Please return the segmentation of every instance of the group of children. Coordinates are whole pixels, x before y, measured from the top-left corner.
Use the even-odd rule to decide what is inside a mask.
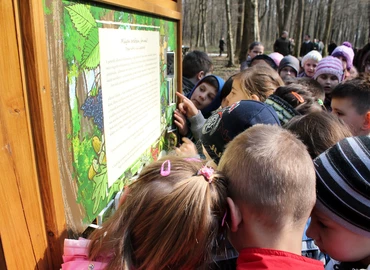
[[[81,247],[65,255],[62,269],[233,269],[224,267],[222,259],[228,258],[228,242],[237,252],[236,269],[327,269],[370,269],[370,136],[370,78],[364,74],[352,79],[349,73],[353,59],[346,44],[331,55],[322,59],[315,53],[308,54],[302,58],[303,71],[300,73],[299,60],[289,55],[281,58],[277,55],[270,56],[276,67],[264,56],[259,58],[262,62],[247,68],[224,82],[220,77],[207,74],[213,69],[206,60],[207,69],[198,68],[186,82],[195,86],[184,94],[178,93],[179,103],[173,118],[184,143],[176,150],[177,156],[168,156],[145,167],[136,181],[125,188],[118,211],[98,230],[94,231],[88,240],[69,240],[68,244]]]

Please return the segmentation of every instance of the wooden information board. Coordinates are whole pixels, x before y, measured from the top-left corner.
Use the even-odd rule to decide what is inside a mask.
[[[0,234],[1,257],[6,259],[0,265],[10,269],[60,269],[63,238],[79,236],[110,202],[116,193],[148,163],[167,153],[177,142],[173,132],[172,117],[175,106],[175,94],[181,87],[181,2],[169,0],[116,0],[94,1],[54,0],[23,0],[21,5],[15,0],[5,0],[0,9],[3,18],[0,29],[8,33],[0,51],[3,61],[1,69],[7,95],[2,96],[1,116],[3,131],[2,169],[6,172],[6,181],[0,186],[2,208]]]

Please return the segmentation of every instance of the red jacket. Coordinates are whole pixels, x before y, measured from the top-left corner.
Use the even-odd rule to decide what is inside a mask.
[[[237,270],[254,269],[252,270],[268,269],[301,270],[323,270],[324,266],[322,262],[317,260],[312,259],[287,252],[278,250],[255,248],[248,248],[240,251],[239,256],[237,260]]]

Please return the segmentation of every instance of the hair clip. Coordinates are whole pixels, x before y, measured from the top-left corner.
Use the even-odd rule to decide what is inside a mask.
[[[167,176],[170,175],[171,169],[171,165],[170,160],[167,160],[163,162],[161,168],[160,174],[163,176]],[[167,164],[167,170],[164,169],[164,166],[167,162],[168,166]]]
[[[324,104],[322,100],[320,99],[317,100],[319,105],[323,106]]]
[[[303,97],[296,92],[292,91],[291,94],[293,94],[297,99],[300,103],[304,103],[304,101]]]
[[[223,228],[227,214],[227,208],[225,212],[225,213],[222,219],[221,225]]]
[[[204,166],[198,171],[197,175],[203,175],[206,180],[210,183],[212,182],[213,178],[214,169],[210,167],[206,166]]]

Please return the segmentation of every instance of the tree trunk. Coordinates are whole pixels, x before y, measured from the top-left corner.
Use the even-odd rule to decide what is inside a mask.
[[[368,43],[370,43],[370,2],[368,2],[368,24],[369,22],[368,29]]]
[[[252,23],[251,25],[253,41],[260,41],[259,21],[258,2],[258,0],[251,0],[252,14]]]
[[[236,44],[235,55],[239,56],[241,51],[242,38],[243,32],[244,14],[244,0],[238,0],[238,10],[237,21],[236,40]]]
[[[207,0],[203,0],[202,3],[202,16],[203,38],[203,44],[204,52],[208,53],[207,52],[207,45],[208,47],[207,40],[207,26],[206,28],[207,22],[206,18],[207,16]]]
[[[303,29],[304,15],[303,17],[304,9],[304,0],[298,0],[298,11],[296,21],[296,25],[294,37],[295,40],[294,55],[297,56],[299,55],[299,51],[302,43],[302,35]]]
[[[210,2],[211,10],[211,16],[212,20],[211,18],[210,31],[210,35],[209,40],[212,47],[212,44],[215,44],[214,31],[214,23],[215,23],[213,19],[214,15],[214,5],[213,1],[215,0],[211,0]]]
[[[333,15],[333,7],[335,3],[335,0],[329,0],[327,9],[326,24],[323,41],[325,45],[323,52],[323,56],[326,56],[327,54],[327,44],[329,44],[329,34],[331,30],[332,19]]]
[[[280,33],[281,35],[282,31],[287,31],[289,28],[289,19],[291,16],[293,4],[293,1],[291,0],[285,0],[284,5],[284,11],[283,26]]]
[[[230,0],[225,0],[226,15],[227,27],[227,45],[228,59],[228,63],[227,65],[228,67],[235,66],[234,59],[233,37],[232,31],[231,18],[230,4]]]
[[[317,15],[315,20],[316,24],[314,31],[314,38],[316,38],[320,39],[321,37],[321,31],[322,27],[321,27],[323,19],[323,13],[324,9],[323,0],[320,0],[318,4],[318,8]]]
[[[276,9],[277,13],[278,29],[278,36],[280,36],[282,32],[283,30],[284,32],[284,21],[283,14],[284,16],[282,5],[283,5],[281,1],[285,1],[283,0],[276,0]]]
[[[197,18],[198,16],[197,25],[197,30],[196,43],[196,47],[198,48],[200,47],[201,33],[201,27],[202,19],[201,21],[202,16],[201,12],[201,8],[196,9],[197,11]],[[202,5],[202,1],[204,0],[199,0],[199,4],[195,6],[201,7]],[[198,4],[198,1],[197,2]]]
[[[287,28],[287,32],[288,31],[291,37],[294,34],[290,34],[290,33],[294,33],[295,29],[295,26],[294,21],[297,19],[293,16],[290,16],[289,29],[289,31]],[[292,13],[296,15],[297,14],[296,5],[295,6],[296,1],[293,1],[292,6]]]
[[[306,33],[304,34],[310,34],[308,35],[312,36],[312,33],[310,33],[311,23],[313,11],[312,5],[309,12],[309,16],[307,26]]]

